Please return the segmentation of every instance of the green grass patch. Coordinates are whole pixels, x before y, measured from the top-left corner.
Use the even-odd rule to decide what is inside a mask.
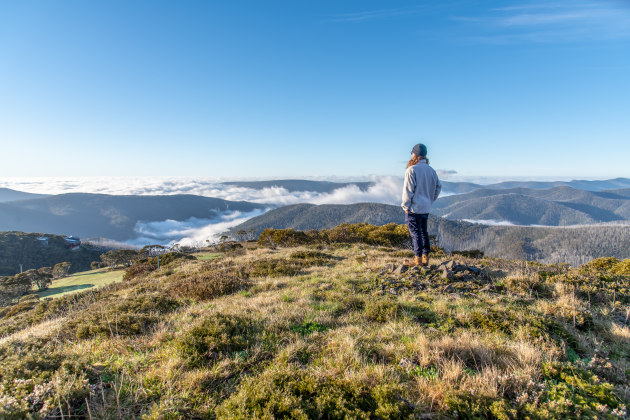
[[[59,297],[65,295],[74,293],[95,287],[98,287],[122,280],[124,270],[109,271],[105,269],[97,269],[78,273],[53,281],[50,287],[43,291],[34,292],[41,298],[52,297]]]
[[[291,327],[291,331],[298,333],[303,336],[309,335],[315,332],[324,332],[329,329],[327,326],[320,324],[316,322],[304,322],[299,325],[295,325]]]
[[[202,252],[200,253],[195,253],[194,256],[198,259],[196,260],[205,261],[212,260],[220,258],[224,255],[223,253],[211,252]]]

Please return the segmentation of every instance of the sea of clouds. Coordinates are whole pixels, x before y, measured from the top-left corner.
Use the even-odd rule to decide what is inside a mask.
[[[0,179],[0,187],[26,192],[45,194],[58,194],[80,192],[119,195],[164,195],[191,194],[234,201],[247,201],[266,205],[265,210],[247,213],[235,212],[223,213],[212,219],[199,219],[193,218],[183,221],[173,220],[138,222],[134,229],[135,237],[126,243],[131,245],[142,246],[150,243],[171,244],[176,243],[189,246],[198,246],[217,241],[221,233],[269,210],[282,206],[300,203],[325,204],[348,204],[364,202],[372,202],[396,205],[400,204],[403,181],[402,177],[388,176],[371,176],[359,180],[371,182],[370,186],[363,190],[353,184],[336,189],[329,193],[321,193],[310,191],[292,191],[279,187],[258,189],[222,184],[229,179],[194,177],[90,177],[58,178],[49,177],[35,178],[10,178]],[[328,181],[350,182],[346,179],[332,179]]]
[[[335,190],[331,193],[320,193],[309,191],[289,191],[284,188],[276,187],[256,189],[224,184],[228,179],[200,177],[114,177],[56,178],[52,177],[32,178],[10,178],[0,179],[0,187],[26,192],[44,194],[59,194],[76,192],[121,195],[164,195],[191,194],[234,201],[246,201],[277,206],[301,203],[326,204],[347,204],[359,202],[375,202],[393,204],[400,200],[403,181],[402,177],[386,176],[371,176],[360,180],[354,179],[355,183],[368,181],[373,184],[365,191],[360,190],[355,184]],[[348,180],[326,179],[331,181],[344,182],[353,182]]]

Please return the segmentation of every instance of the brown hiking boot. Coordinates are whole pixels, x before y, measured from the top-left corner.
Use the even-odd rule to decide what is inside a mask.
[[[428,266],[429,264],[429,260],[428,255],[424,254],[423,254],[421,258],[421,262],[418,263],[419,266],[420,264],[424,267]],[[416,257],[417,260],[420,260],[420,257]]]
[[[416,256],[412,259],[405,259],[403,263],[405,265],[412,267],[421,265],[421,257]]]

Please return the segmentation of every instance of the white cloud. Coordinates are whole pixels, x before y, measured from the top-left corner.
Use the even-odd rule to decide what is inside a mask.
[[[459,173],[455,170],[447,169],[436,169],[436,171],[439,177],[442,178],[448,178],[454,175],[456,175]]]
[[[360,22],[406,16],[415,15],[422,13],[428,10],[428,7],[403,8],[382,9],[331,15],[327,21],[332,22]]]
[[[191,218],[185,221],[167,220],[163,221],[139,222],[135,226],[134,231],[137,235],[135,239],[128,241],[129,244],[140,246],[151,244],[171,245],[178,242],[180,245],[197,247],[215,243],[219,240],[220,234],[237,225],[253,217],[263,214],[266,210],[262,210],[246,213],[242,213],[238,211],[225,213],[214,219],[203,219]]]
[[[588,40],[606,40],[626,38],[630,37],[630,8],[620,2],[604,1],[591,2],[587,1],[561,1],[559,2],[532,3],[492,9],[480,16],[460,16],[451,18],[476,26],[477,34],[468,38],[475,41],[502,44],[507,44],[517,42],[568,42]]]
[[[336,190],[331,193],[320,193],[309,191],[292,191],[279,187],[256,189],[222,184],[224,180],[215,178],[161,177],[105,177],[65,178],[7,178],[0,181],[0,187],[33,193],[56,194],[81,192],[120,195],[162,195],[191,194],[234,201],[246,201],[277,206],[300,203],[330,204],[335,203],[352,203],[369,201],[392,204],[397,204],[402,186],[402,177],[375,176],[368,178],[374,185],[362,192],[358,187],[350,186]]]

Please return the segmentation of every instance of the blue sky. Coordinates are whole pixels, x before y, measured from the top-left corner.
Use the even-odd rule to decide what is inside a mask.
[[[457,172],[458,176],[542,177],[630,177],[630,2],[626,1],[308,1],[22,1],[0,2],[0,176],[148,176],[295,177],[401,175],[412,145],[420,141],[428,145],[433,167]]]

